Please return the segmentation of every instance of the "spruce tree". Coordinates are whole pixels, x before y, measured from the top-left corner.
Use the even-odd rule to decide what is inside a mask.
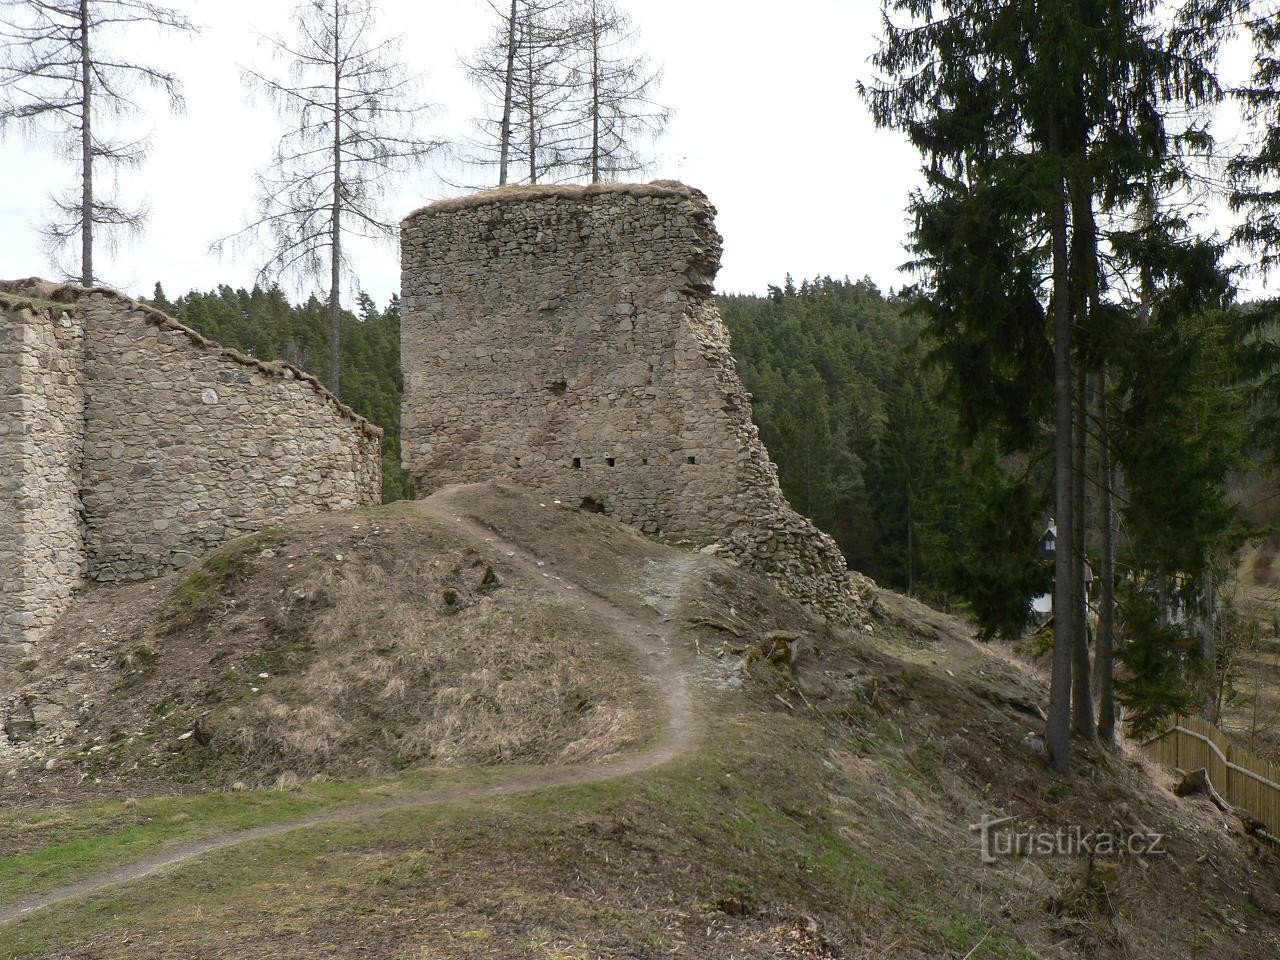
[[[1118,375],[1112,402],[1116,408],[1112,450],[1125,479],[1125,496],[1121,514],[1126,535],[1118,559],[1128,575],[1122,589],[1122,619],[1130,636],[1117,653],[1128,674],[1117,690],[1135,729],[1151,729],[1170,711],[1188,709],[1198,687],[1208,688],[1216,668],[1211,645],[1203,645],[1203,635],[1211,630],[1219,563],[1241,543],[1247,530],[1227,490],[1228,478],[1245,464],[1250,396],[1240,387],[1243,322],[1231,303],[1235,293],[1221,264],[1222,249],[1211,243],[1178,238],[1176,225],[1157,226],[1113,238],[1114,249],[1140,266],[1148,285],[1142,308],[1115,314],[1114,351]]]
[[[1206,138],[1198,125],[1168,119],[1190,115],[1220,95],[1211,64],[1218,40],[1208,10],[1195,2],[1180,8],[1134,0],[1105,5],[1079,0],[1012,3],[995,0],[884,0],[886,38],[874,61],[883,77],[862,90],[878,125],[902,129],[923,155],[926,186],[911,201],[918,226],[913,246],[927,285],[940,354],[950,358],[965,424],[972,430],[994,422],[1010,448],[1034,454],[1050,439],[1053,452],[1055,521],[1054,639],[1046,742],[1054,769],[1068,769],[1078,590],[1083,553],[1074,516],[1083,506],[1076,477],[1079,389],[1082,373],[1106,359],[1088,339],[1098,328],[1111,279],[1126,268],[1100,260],[1108,223],[1125,218],[1154,176],[1173,183],[1183,174],[1176,147],[1181,141],[1203,146]],[[991,242],[963,243],[947,225],[958,225]],[[1052,417],[1035,401],[1052,389]]]
[[[1230,206],[1243,217],[1233,233],[1233,239],[1251,249],[1258,257],[1257,265],[1264,274],[1280,262],[1280,194],[1275,189],[1274,180],[1280,173],[1280,125],[1275,122],[1280,105],[1280,10],[1274,2],[1239,0],[1248,15],[1244,25],[1254,47],[1252,70],[1249,79],[1231,92],[1244,110],[1251,134],[1247,147],[1231,159],[1227,169],[1232,179]]]

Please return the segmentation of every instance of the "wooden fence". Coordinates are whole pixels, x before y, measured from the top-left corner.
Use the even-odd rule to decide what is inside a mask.
[[[1160,762],[1188,771],[1205,768],[1214,787],[1228,802],[1247,811],[1263,824],[1273,842],[1280,838],[1280,766],[1265,760],[1233,744],[1225,734],[1210,723],[1198,717],[1179,717],[1168,731],[1143,744],[1148,753]]]

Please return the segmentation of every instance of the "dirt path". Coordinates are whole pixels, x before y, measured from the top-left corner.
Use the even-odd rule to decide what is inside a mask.
[[[416,505],[421,512],[494,549],[496,564],[516,567],[547,589],[590,609],[639,653],[648,667],[647,676],[663,696],[665,717],[662,733],[651,747],[616,761],[580,767],[552,767],[520,775],[498,784],[412,793],[385,800],[330,810],[299,819],[240,831],[173,846],[138,860],[9,905],[0,905],[0,925],[49,906],[145,877],[158,871],[222,849],[315,826],[373,816],[395,810],[515,794],[562,786],[595,783],[624,777],[662,765],[688,751],[700,734],[690,684],[678,657],[678,625],[672,617],[656,611],[652,619],[631,615],[603,596],[566,579],[551,561],[542,559],[450,508],[449,488]],[[693,562],[691,558],[673,566],[666,585],[667,609],[673,609]]]

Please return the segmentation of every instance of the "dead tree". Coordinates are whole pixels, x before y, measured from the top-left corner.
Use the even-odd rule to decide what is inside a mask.
[[[642,140],[656,140],[670,120],[670,110],[653,99],[661,75],[643,55],[634,52],[636,33],[629,16],[611,0],[580,0],[575,23],[570,34],[579,44],[569,82],[575,91],[574,109],[580,132],[570,162],[595,183],[642,171],[647,164],[639,148]]]
[[[375,0],[304,0],[295,9],[293,39],[267,38],[271,58],[289,65],[284,78],[251,69],[244,74],[250,89],[272,101],[286,125],[269,168],[260,173],[257,216],[247,227],[214,243],[215,250],[230,242],[266,236],[267,258],[259,272],[259,280],[289,277],[317,280],[327,277],[330,320],[329,390],[339,396],[341,384],[341,282],[346,267],[344,236],[395,240],[395,226],[382,211],[380,202],[390,180],[405,173],[443,146],[443,141],[422,139],[413,132],[429,108],[412,98],[416,81],[398,60],[396,41],[374,39]]]
[[[484,166],[497,166],[499,187],[512,182],[535,183],[564,178],[569,152],[575,138],[574,119],[567,110],[574,95],[570,75],[572,58],[578,42],[574,32],[580,25],[569,0],[488,0],[498,20],[488,41],[462,63],[488,103],[490,112],[477,120],[478,135],[471,143],[470,162]]]
[[[54,258],[78,234],[81,248],[79,278],[86,287],[95,283],[94,250],[99,228],[109,241],[114,230],[138,231],[145,217],[145,210],[125,207],[100,188],[98,176],[102,171],[139,165],[146,155],[147,139],[117,140],[101,134],[102,117],[127,115],[138,110],[133,95],[140,89],[155,89],[166,95],[173,110],[182,108],[179,80],[165,70],[136,61],[119,49],[123,31],[147,25],[160,30],[193,31],[189,18],[167,7],[141,0],[3,0],[0,22],[0,131],[16,124],[30,133],[51,134],[77,163],[79,186],[53,198],[54,214],[41,230],[50,256]]]

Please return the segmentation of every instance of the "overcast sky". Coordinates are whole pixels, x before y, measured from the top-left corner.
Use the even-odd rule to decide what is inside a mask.
[[[869,276],[884,288],[902,286],[907,196],[917,181],[918,157],[899,135],[875,130],[856,92],[856,81],[868,78],[879,31],[878,0],[623,0],[639,27],[641,45],[664,70],[660,99],[676,111],[647,179],[678,179],[703,189],[718,208],[725,249],[718,287],[722,292],[760,292],[786,275]],[[261,35],[287,31],[293,0],[170,1],[201,24],[199,36],[160,40],[144,30],[116,41],[178,74],[185,83],[186,113],[172,117],[151,99],[137,129],[153,133],[153,152],[141,170],[123,175],[123,196],[145,202],[151,213],[144,235],[98,253],[98,273],[108,284],[146,296],[159,280],[170,296],[195,288],[252,285],[261,256],[254,251],[213,256],[209,242],[240,227],[253,213],[254,171],[269,161],[280,127],[269,106],[249,101],[241,81],[242,66],[272,69]],[[490,30],[493,16],[484,0],[382,0],[382,33],[403,37],[402,58],[423,77],[422,96],[440,107],[420,123],[423,136],[464,139],[482,105],[457,64]],[[61,274],[41,250],[37,226],[47,215],[49,193],[74,186],[74,170],[49,143],[28,141],[11,132],[0,146],[5,188],[0,195],[0,277]],[[353,253],[358,285],[381,301],[398,288],[398,253],[391,245],[362,244]],[[466,177],[455,169],[426,170],[404,182],[385,204],[393,220],[434,199],[459,193],[440,179]],[[473,170],[472,180],[493,174]]]

